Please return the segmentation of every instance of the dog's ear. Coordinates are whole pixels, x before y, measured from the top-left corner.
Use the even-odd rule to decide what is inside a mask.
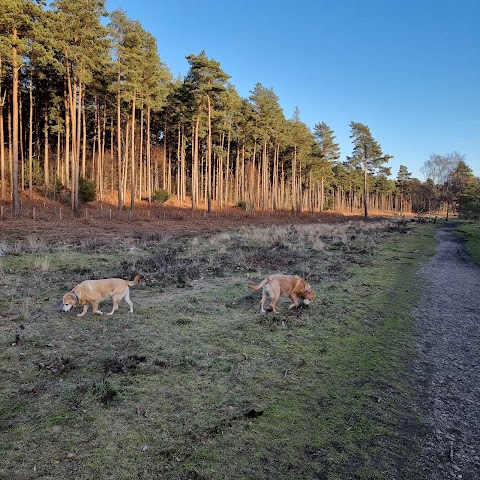
[[[64,304],[66,299],[67,300],[68,299],[71,304],[74,305],[78,303],[78,297],[75,296],[72,292],[68,292],[64,297]]]

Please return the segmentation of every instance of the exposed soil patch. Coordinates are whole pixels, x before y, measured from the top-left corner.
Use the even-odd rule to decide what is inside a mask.
[[[424,383],[424,403],[427,434],[422,443],[422,461],[426,478],[434,480],[453,479],[474,480],[480,478],[480,324],[480,267],[474,263],[466,253],[461,242],[452,232],[454,225],[450,224],[437,230],[438,247],[435,255],[424,267],[422,272],[428,282],[419,307],[415,313],[420,336],[419,345],[419,362],[417,366],[417,378]]]
[[[106,374],[111,373],[124,373],[129,370],[133,370],[138,368],[142,363],[146,362],[146,356],[131,355],[126,356],[121,356],[109,358],[104,361],[104,369]]]

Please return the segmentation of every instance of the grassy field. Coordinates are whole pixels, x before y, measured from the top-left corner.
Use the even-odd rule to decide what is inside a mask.
[[[422,288],[416,275],[418,265],[434,252],[433,225],[413,226],[394,221],[351,222],[341,225],[289,225],[265,228],[241,228],[212,236],[171,240],[162,236],[107,243],[93,240],[69,244],[46,244],[37,238],[0,245],[7,254],[0,258],[0,372],[0,479],[193,479],[351,479],[419,478],[416,436],[421,430],[416,388],[412,376],[414,326],[409,314]],[[125,302],[112,317],[60,312],[62,295],[85,278],[132,277],[135,271],[143,275],[140,285],[130,288],[135,311],[131,315]],[[287,298],[278,304],[279,314],[259,312],[260,295],[245,288],[272,272],[295,273],[307,278],[318,295],[313,305],[289,311]],[[107,300],[102,310],[112,307]]]
[[[480,265],[480,224],[476,223],[468,222],[460,222],[457,226],[455,230],[456,234],[460,236],[465,242],[465,247],[467,251],[472,257],[476,263]]]

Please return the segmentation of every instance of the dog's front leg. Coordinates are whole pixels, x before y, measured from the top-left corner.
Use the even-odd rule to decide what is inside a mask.
[[[292,294],[291,293],[290,298],[292,302],[293,303],[289,306],[289,310],[290,309],[294,308],[298,306],[298,297],[296,295]]]
[[[92,302],[93,313],[96,314],[103,315],[103,313],[98,309],[99,303],[97,302]]]
[[[114,313],[118,308],[118,303],[114,300],[113,306],[111,311],[105,315],[110,316],[114,314]]]
[[[78,314],[77,317],[83,317],[86,313],[88,309],[88,303],[86,304],[84,304],[82,313]]]

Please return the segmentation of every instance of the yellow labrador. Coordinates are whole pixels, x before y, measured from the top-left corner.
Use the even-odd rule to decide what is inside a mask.
[[[78,285],[70,292],[66,293],[63,297],[63,311],[68,312],[76,305],[83,305],[83,311],[76,316],[81,317],[87,313],[89,303],[92,303],[93,313],[102,315],[102,313],[98,308],[100,302],[110,297],[113,299],[113,309],[106,315],[112,315],[118,308],[119,302],[124,298],[130,307],[130,312],[133,313],[133,304],[129,297],[129,287],[137,284],[141,275],[138,275],[131,281],[116,278],[93,280],[86,280]]]
[[[305,304],[309,305],[315,299],[315,294],[310,285],[297,275],[272,274],[257,285],[248,285],[249,289],[256,291],[262,288],[262,298],[260,302],[261,312],[265,314],[264,304],[268,294],[272,300],[270,306],[272,310],[276,313],[275,306],[278,301],[281,294],[289,296],[292,302],[292,304],[288,307],[291,308],[298,306],[298,300],[302,299]]]

